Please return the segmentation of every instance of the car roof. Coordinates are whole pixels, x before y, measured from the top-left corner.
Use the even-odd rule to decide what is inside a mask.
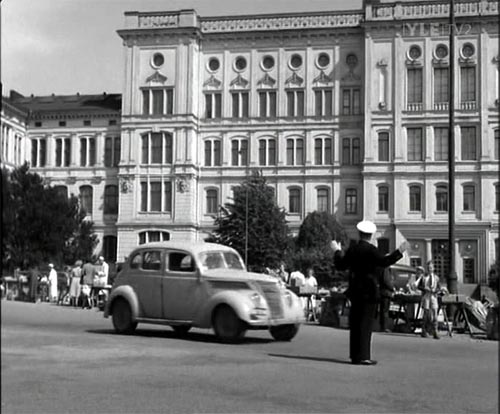
[[[399,272],[404,273],[416,273],[416,268],[408,265],[400,264],[394,264],[390,266],[391,271]]]
[[[134,250],[149,248],[158,248],[179,249],[188,251],[194,254],[196,254],[207,251],[235,251],[232,248],[221,244],[204,242],[202,241],[165,241],[161,242],[153,242],[142,244]]]

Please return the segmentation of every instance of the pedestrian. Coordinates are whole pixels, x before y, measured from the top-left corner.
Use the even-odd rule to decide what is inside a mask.
[[[89,259],[83,266],[82,270],[81,283],[81,295],[82,309],[87,308],[92,309],[92,294],[93,282],[95,277],[97,273],[96,269],[93,263]]]
[[[293,287],[299,287],[299,288],[303,286],[305,282],[305,278],[304,274],[300,271],[298,270],[294,270],[296,271],[291,272],[289,280],[290,280],[290,285]]]
[[[105,260],[103,256],[99,256],[98,265],[99,266],[100,266],[99,276],[100,282],[105,287],[108,283],[109,271],[109,266],[107,262]]]
[[[34,303],[36,303],[38,298],[38,293],[40,273],[38,268],[39,267],[35,266],[34,267],[30,269],[29,275],[30,283],[30,301]]]
[[[64,305],[69,293],[70,280],[69,269],[66,265],[63,272],[58,272],[58,287],[59,293],[57,301],[58,306],[59,305]]]
[[[77,260],[74,265],[74,266],[71,270],[71,281],[69,294],[70,296],[70,305],[74,307],[78,307],[78,299],[80,296],[80,292],[81,288],[80,285],[80,281],[82,274],[82,260]]]
[[[49,297],[50,295],[49,301],[58,303],[57,302],[58,298],[58,278],[57,273],[52,263],[49,263],[49,269],[50,269],[48,278],[49,286]]]
[[[381,332],[391,332],[388,328],[390,304],[395,290],[393,279],[389,269],[385,268],[380,270],[380,290],[379,315],[379,323]]]
[[[316,304],[316,295],[318,287],[318,282],[314,275],[314,271],[312,267],[309,267],[306,271],[305,279],[302,288],[303,292],[307,295],[300,298],[303,300],[303,304],[306,317],[307,321],[309,319],[316,320],[317,307]]]
[[[435,339],[440,339],[438,332],[438,295],[441,290],[439,278],[434,272],[433,262],[431,260],[426,263],[426,273],[419,278],[417,285],[422,292],[421,307],[423,310],[423,322],[421,336],[426,337],[431,333]]]
[[[361,221],[356,226],[359,233],[359,241],[351,244],[344,254],[341,249],[341,244],[333,239],[330,246],[334,252],[334,262],[336,269],[341,270],[349,269],[352,274],[347,292],[347,296],[351,303],[349,316],[350,338],[350,355],[351,363],[358,365],[374,365],[378,362],[371,359],[371,346],[372,326],[380,293],[379,293],[377,268],[385,268],[397,262],[402,256],[408,245],[405,241],[400,247],[390,254],[384,255],[370,242],[373,235],[376,231],[376,225],[370,221]]]

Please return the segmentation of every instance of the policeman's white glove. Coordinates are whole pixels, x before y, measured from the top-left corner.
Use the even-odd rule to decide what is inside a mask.
[[[337,240],[332,240],[330,246],[334,253],[335,252],[341,250],[341,243],[336,241]]]
[[[398,249],[401,253],[402,254],[411,247],[408,241],[404,241],[399,247]]]

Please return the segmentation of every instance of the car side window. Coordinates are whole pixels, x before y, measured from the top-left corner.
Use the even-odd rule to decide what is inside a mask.
[[[194,261],[192,257],[189,253],[177,252],[171,252],[169,255],[169,261],[168,268],[170,271],[185,272],[192,272],[195,270],[195,266]]]
[[[142,269],[146,270],[154,270],[156,271],[161,270],[161,251],[156,250],[154,251],[145,251],[143,255]]]
[[[142,267],[142,254],[143,253],[139,252],[131,258],[130,263],[130,268],[134,269],[138,269]]]

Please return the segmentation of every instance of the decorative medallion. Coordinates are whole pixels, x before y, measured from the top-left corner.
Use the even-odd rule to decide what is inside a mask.
[[[119,177],[119,183],[120,191],[123,193],[127,193],[131,191],[133,187],[132,181],[130,176],[123,176]]]
[[[274,87],[276,80],[273,78],[267,73],[266,73],[263,78],[258,81],[256,85],[261,86]]]
[[[239,74],[230,84],[231,87],[236,86],[236,87],[245,88],[248,86],[249,82],[249,81],[245,79]]]
[[[154,71],[156,72],[154,73],[146,79],[146,83],[165,83],[167,79],[167,77],[162,74],[158,71]]]
[[[304,81],[304,79],[299,76],[296,72],[294,72],[291,77],[288,78],[285,83],[288,85],[290,85],[301,86]]]
[[[215,89],[219,89],[222,83],[221,81],[217,79],[214,75],[211,75],[209,79],[202,85],[205,87],[210,87]]]
[[[332,78],[325,74],[324,71],[321,71],[319,75],[313,81],[313,83],[318,83],[327,84],[331,82],[332,82]]]

